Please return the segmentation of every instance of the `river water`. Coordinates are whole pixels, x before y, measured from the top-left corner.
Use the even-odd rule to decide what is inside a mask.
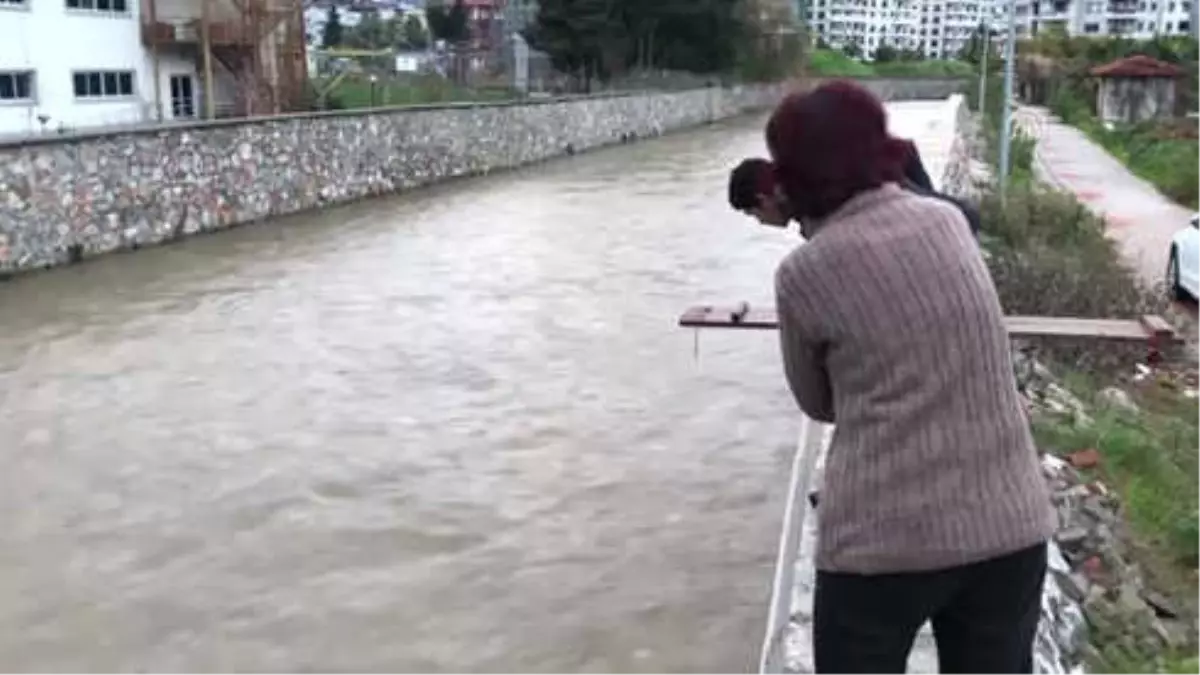
[[[770,303],[773,267],[797,239],[756,226],[726,207],[726,171],[742,156],[762,153],[761,120],[744,120],[491,177],[456,182],[405,196],[282,220],[22,278],[0,286],[0,667],[6,670],[733,671],[753,669],[762,635],[782,506],[798,420],[780,372],[774,334],[706,333],[696,345],[674,322],[688,304],[727,300]]]

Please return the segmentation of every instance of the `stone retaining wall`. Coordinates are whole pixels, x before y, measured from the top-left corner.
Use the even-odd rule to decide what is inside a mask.
[[[973,189],[972,164],[972,149],[974,129],[969,108],[963,95],[952,95],[949,110],[955,132],[951,137],[951,144],[948,153],[948,159],[943,171],[939,185],[943,192],[953,195],[970,195]]]
[[[768,107],[784,95],[786,85],[765,85],[500,104],[415,107],[303,115],[106,132],[68,137],[42,137],[0,144],[0,274],[52,266],[111,251],[157,244],[191,234],[407,189],[450,178],[489,172],[690,127]],[[884,98],[937,98],[962,87],[958,80],[869,79],[863,83]]]

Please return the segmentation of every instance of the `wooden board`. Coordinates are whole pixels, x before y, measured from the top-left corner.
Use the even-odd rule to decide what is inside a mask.
[[[1162,343],[1181,342],[1174,329],[1159,316],[1144,316],[1140,320],[1086,319],[1065,317],[1007,316],[1006,323],[1011,337],[1038,337],[1083,338],[1131,342],[1144,341]],[[679,325],[683,327],[765,330],[779,329],[775,309],[754,309],[743,303],[734,307],[692,307],[680,317]]]

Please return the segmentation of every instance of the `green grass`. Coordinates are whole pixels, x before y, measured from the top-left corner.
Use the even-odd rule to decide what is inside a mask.
[[[1067,452],[1090,448],[1098,449],[1103,459],[1098,474],[1121,494],[1125,515],[1140,545],[1155,553],[1185,576],[1200,563],[1197,541],[1200,537],[1198,483],[1200,435],[1196,402],[1149,384],[1150,389],[1136,394],[1135,398],[1141,409],[1137,412],[1101,406],[1092,423],[1079,425],[1044,419],[1035,421],[1035,432],[1043,448]],[[1096,398],[1091,392],[1075,384],[1076,393],[1086,400]],[[1087,382],[1078,373],[1073,382]]]
[[[876,73],[869,64],[849,57],[840,51],[827,49],[815,49],[809,57],[808,68],[813,75],[831,77],[860,77],[871,76]]]
[[[811,75],[829,77],[863,77],[878,76],[901,77],[942,77],[946,76],[963,77],[971,75],[974,71],[972,66],[963,62],[942,60],[912,61],[893,61],[882,63],[871,63],[849,57],[839,50],[817,48],[810,54],[808,64]]]
[[[1172,200],[1195,209],[1200,205],[1200,174],[1197,156],[1200,146],[1195,138],[1162,138],[1153,127],[1125,127],[1109,131],[1097,126],[1087,133],[1134,173],[1153,184],[1159,191]]]
[[[428,78],[405,80],[385,80],[376,82],[373,88],[370,80],[348,77],[337,83],[328,95],[329,107],[341,109],[355,109],[392,106],[468,102],[495,102],[515,99],[517,95],[513,91],[501,88],[473,88],[458,86],[447,81]]]
[[[1131,673],[1162,673],[1183,675],[1197,673],[1198,661],[1194,651],[1181,649],[1165,653],[1155,654],[1144,653],[1137,648],[1130,649],[1121,643],[1122,635],[1111,635],[1098,650],[1103,661],[1089,664],[1092,672],[1115,675]]]
[[[1131,527],[1130,550],[1152,587],[1172,597],[1192,622],[1196,617],[1198,545],[1198,498],[1197,477],[1200,440],[1196,402],[1152,383],[1133,394],[1139,411],[1106,407],[1097,400],[1095,379],[1076,372],[1063,378],[1064,385],[1098,410],[1091,423],[1071,422],[1043,417],[1034,419],[1034,432],[1042,449],[1064,453],[1089,448],[1098,449],[1102,463],[1087,472],[1116,490],[1121,499],[1123,520]],[[1094,625],[1090,641],[1099,654],[1089,665],[1095,673],[1198,673],[1195,642],[1185,647],[1164,650],[1153,643],[1132,639],[1127,626],[1102,622]]]

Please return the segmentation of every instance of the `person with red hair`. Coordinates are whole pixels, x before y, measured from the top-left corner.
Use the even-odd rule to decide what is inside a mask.
[[[783,100],[769,120],[765,132],[778,186],[807,240],[784,259],[776,272],[776,296],[785,375],[798,405],[812,419],[837,424],[827,455],[820,504],[813,634],[816,672],[903,673],[915,635],[926,621],[932,622],[942,673],[1029,673],[1047,559],[1046,543],[1056,523],[1027,420],[1014,382],[1010,345],[996,289],[962,212],[951,203],[899,187],[910,148],[888,134],[886,112],[873,94],[850,82],[833,82]]]

